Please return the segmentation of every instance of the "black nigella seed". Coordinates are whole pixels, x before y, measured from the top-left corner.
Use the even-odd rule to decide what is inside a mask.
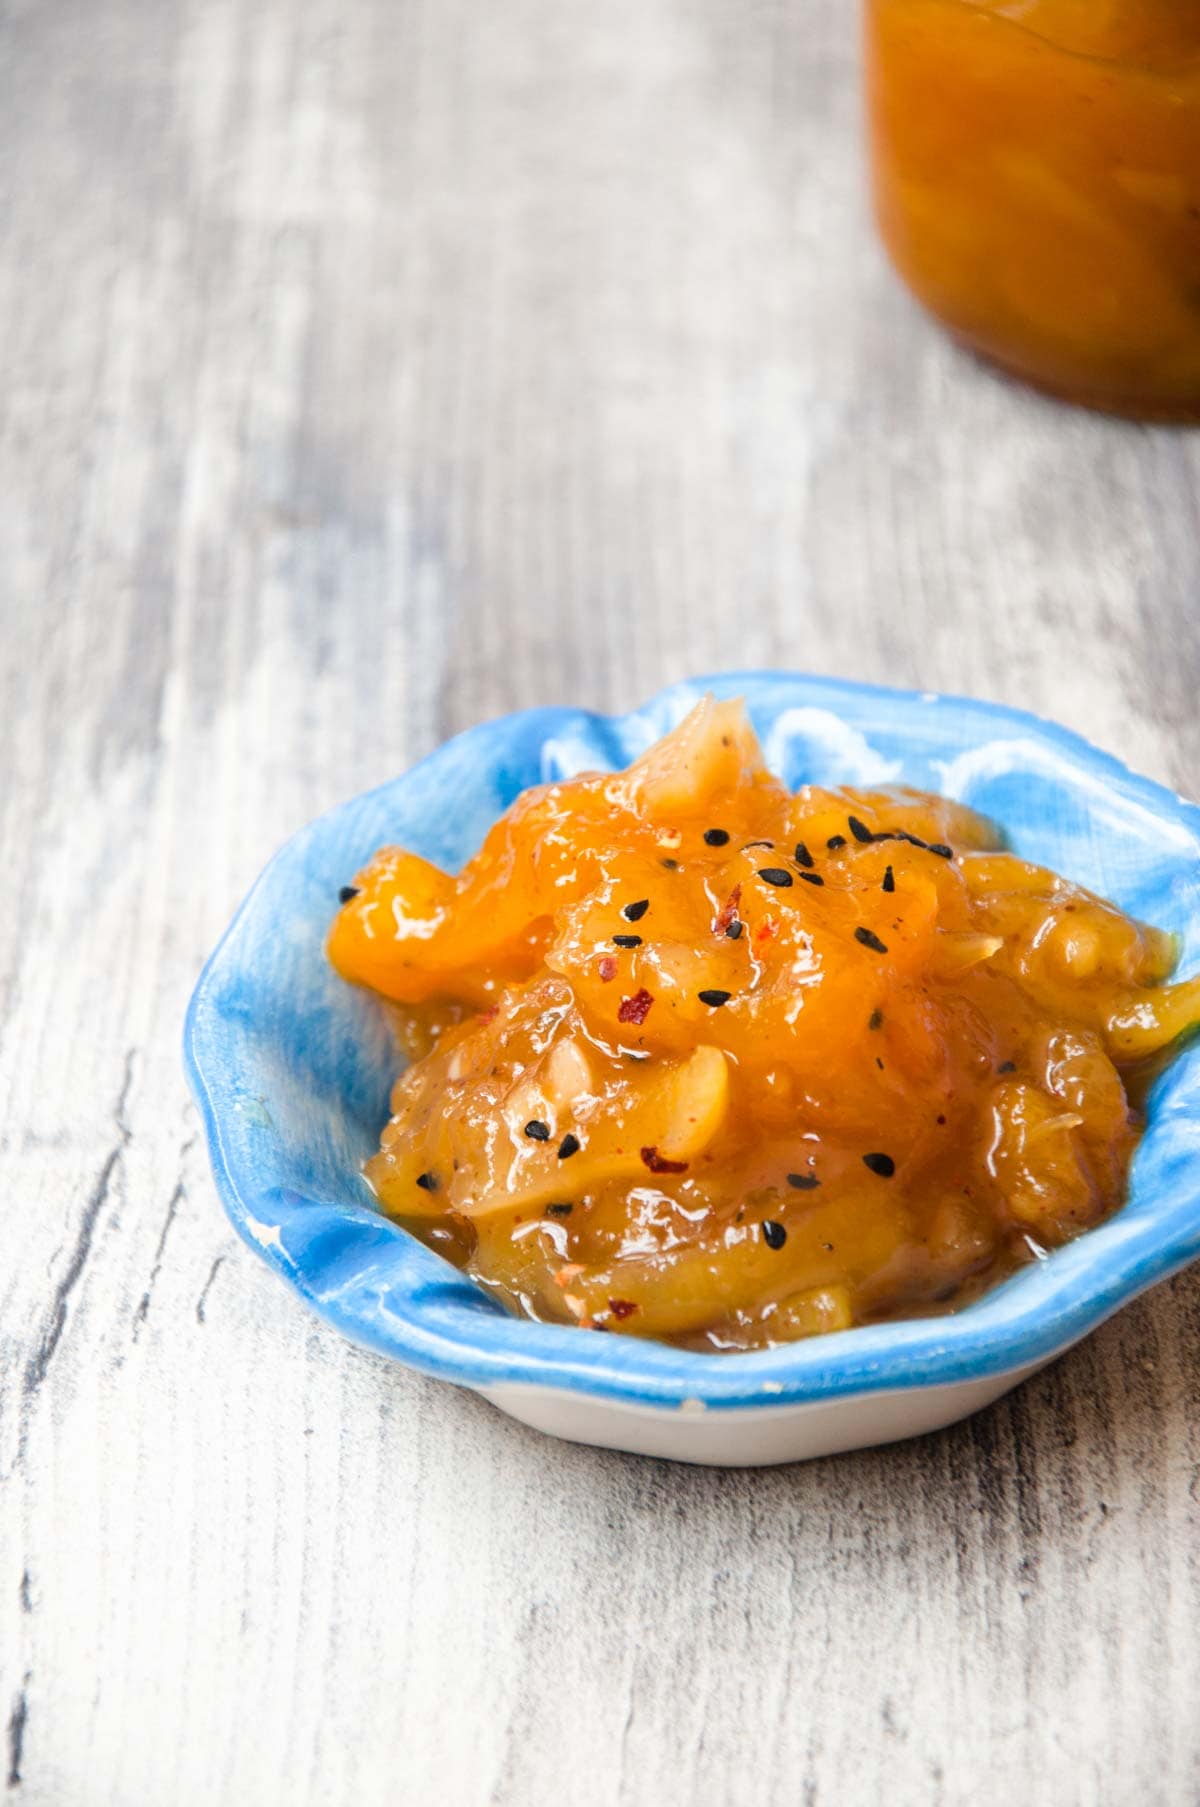
[[[549,1140],[551,1132],[549,1126],[543,1121],[535,1119],[528,1121],[524,1127],[524,1134],[531,1139],[543,1142]]]
[[[649,899],[641,899],[624,906],[621,913],[625,919],[631,922],[639,921],[645,914],[649,906]]]
[[[777,1250],[783,1247],[787,1239],[787,1231],[784,1225],[775,1220],[765,1220],[762,1225],[763,1238],[771,1249]]]
[[[727,1003],[732,995],[729,991],[718,989],[707,989],[701,991],[697,994],[700,1001],[712,1008],[718,1008]]]
[[[798,875],[803,881],[818,887],[823,887],[825,881],[822,876],[814,872],[808,871],[801,871]]]
[[[349,885],[344,885],[339,890],[338,895],[339,903],[343,905],[350,901],[359,894],[361,888]]]
[[[819,1178],[814,1174],[788,1173],[787,1182],[791,1188],[803,1191],[817,1188],[820,1183]]]
[[[918,836],[906,830],[896,830],[890,838],[894,838],[945,859],[953,859],[953,849],[945,843],[928,843]]]
[[[735,940],[740,939],[744,930],[744,923],[740,920],[733,920],[727,926],[724,932],[727,938]]]
[[[889,864],[886,869],[882,882],[882,890],[886,893],[893,893],[895,889],[895,882],[893,868]]]
[[[880,1009],[876,1008],[872,1012],[868,1020],[868,1028],[873,1031],[879,1029],[882,1025],[884,1019],[883,1013]]]
[[[794,858],[798,866],[807,869],[811,869],[814,863],[813,858],[805,843],[801,841],[796,844],[794,851]]]
[[[846,846],[846,837],[839,834],[835,834],[827,839],[826,846],[828,850],[835,851]]]
[[[642,944],[642,937],[635,934],[619,934],[612,937],[613,945],[626,949],[635,948]]]
[[[1000,1074],[1010,1074],[1016,1071],[1016,1063],[1010,1060],[1006,1060],[998,1065],[997,1072]]]
[[[855,840],[861,844],[867,844],[874,838],[871,830],[858,818],[852,815],[848,819],[848,825]]]
[[[546,1215],[558,1217],[565,1217],[572,1212],[573,1206],[571,1202],[556,1202],[546,1205]]]
[[[670,857],[661,859],[660,863],[663,868],[674,871],[679,869],[679,862]]]
[[[425,1171],[417,1177],[416,1183],[419,1188],[432,1193],[439,1189],[439,1184],[436,1174],[431,1171]]]
[[[873,1152],[862,1155],[863,1163],[869,1170],[881,1177],[891,1177],[895,1171],[895,1163],[892,1157],[883,1152]]]
[[[579,1151],[581,1145],[577,1136],[569,1131],[562,1139],[557,1150],[558,1158],[561,1160],[569,1158]]]
[[[759,870],[757,876],[765,882],[779,888],[787,888],[793,884],[793,877],[785,868],[777,867],[766,867]]]
[[[730,841],[730,836],[727,830],[715,827],[704,831],[703,839],[707,845],[715,847],[725,846]]]
[[[868,928],[859,926],[855,931],[855,938],[861,944],[881,954],[886,954],[888,950],[886,944]]]

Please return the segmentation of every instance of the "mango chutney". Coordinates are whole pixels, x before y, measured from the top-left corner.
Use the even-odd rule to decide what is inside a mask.
[[[1200,1018],[1200,979],[1168,986],[1174,943],[1077,886],[1006,851],[993,824],[951,801],[907,790],[788,789],[768,771],[740,703],[708,700],[626,771],[542,785],[519,795],[457,878],[400,849],[383,848],[345,889],[328,948],[337,971],[386,1000],[410,1063],[395,1083],[391,1118],[366,1172],[384,1209],[520,1313],[590,1329],[661,1338],[711,1352],[754,1348],[889,1317],[949,1310],[1104,1218],[1121,1204],[1139,1125],[1124,1084]]]
[[[918,298],[966,344],[1024,378],[1070,399],[1133,416],[1200,420],[1200,0],[865,0],[868,95],[878,218],[891,259]]]

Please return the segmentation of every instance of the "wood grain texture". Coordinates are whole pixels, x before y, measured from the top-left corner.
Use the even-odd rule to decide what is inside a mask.
[[[1200,1279],[1181,1277],[1006,1402],[955,1431],[904,1446],[770,1473],[701,1472],[544,1442],[467,1397],[355,1351],[315,1324],[224,1226],[179,1071],[180,1018],[203,957],[264,859],[288,831],[480,717],[548,700],[624,708],[677,675],[771,663],[1003,698],[1051,713],[1184,791],[1200,792],[1200,438],[1102,422],[1013,390],[956,353],[903,299],[872,240],[861,191],[854,9],[842,0],[154,0],[7,0],[0,8],[0,817],[8,907],[0,916],[0,1727],[12,1800],[43,1807],[186,1807],[204,1802],[531,1807],[577,1798],[629,1807],[942,1807],[1152,1807],[1200,1800]]]

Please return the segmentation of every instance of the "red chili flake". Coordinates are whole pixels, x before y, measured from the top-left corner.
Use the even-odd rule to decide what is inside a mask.
[[[736,918],[741,896],[742,887],[739,883],[733,889],[714,922],[714,933],[719,934],[726,933],[729,927]]]
[[[656,1145],[651,1145],[640,1148],[641,1160],[651,1172],[658,1174],[681,1173],[687,1170],[688,1163],[669,1160],[660,1155]]]
[[[479,1014],[476,1022],[480,1025],[486,1025],[492,1022],[499,1012],[499,1004],[493,1004],[484,1011]]]
[[[637,1303],[626,1300],[610,1297],[608,1304],[611,1311],[617,1319],[622,1320],[634,1314],[638,1309]]]
[[[599,978],[605,982],[611,981],[616,975],[618,968],[618,962],[614,956],[606,955],[600,957],[597,963],[597,970]]]
[[[769,917],[764,920],[756,931],[754,938],[756,942],[766,942],[773,938],[777,932],[779,926],[776,919]]]
[[[630,997],[623,998],[618,1009],[618,1020],[622,1023],[631,1023],[639,1026],[644,1022],[654,1002],[654,996],[643,987]]]

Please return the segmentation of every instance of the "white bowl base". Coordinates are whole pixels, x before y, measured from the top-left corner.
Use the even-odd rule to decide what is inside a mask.
[[[1000,1375],[919,1388],[864,1393],[837,1399],[731,1409],[707,1408],[693,1400],[677,1408],[655,1408],[530,1384],[502,1384],[477,1390],[502,1411],[534,1429],[570,1441],[693,1464],[734,1467],[776,1465],[895,1442],[946,1427],[989,1405],[1052,1360],[1054,1356]]]

